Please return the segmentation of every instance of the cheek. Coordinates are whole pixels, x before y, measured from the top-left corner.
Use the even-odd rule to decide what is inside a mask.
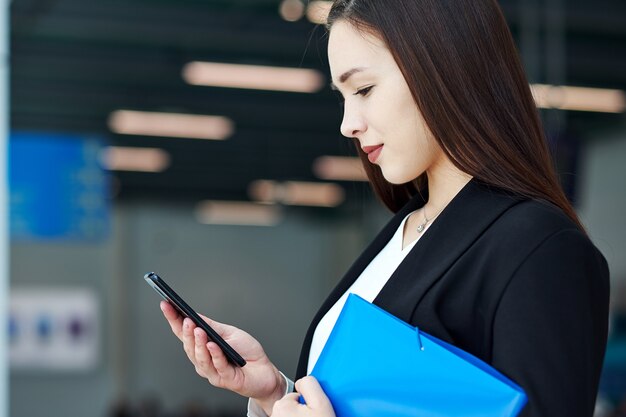
[[[401,184],[414,180],[431,167],[436,162],[439,148],[420,127],[412,123],[405,126],[409,127],[396,137],[399,139],[394,144],[393,149],[388,153],[389,157],[381,163],[381,168],[385,177],[390,183],[397,184]]]
[[[414,105],[414,109],[411,113],[410,118],[411,122],[409,127],[412,139],[411,141],[417,152],[429,154],[436,150],[438,146],[424,120],[416,105]]]
[[[399,117],[396,121],[396,127],[398,130],[398,137],[401,138],[400,144],[408,155],[423,154],[429,153],[433,146],[433,140],[427,127],[415,105],[414,104],[403,109],[398,109],[398,113]]]

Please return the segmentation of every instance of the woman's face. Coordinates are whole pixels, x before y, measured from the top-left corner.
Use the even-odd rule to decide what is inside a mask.
[[[370,162],[379,165],[386,180],[394,184],[402,184],[413,180],[426,171],[430,171],[442,161],[444,154],[427,127],[414,101],[405,79],[390,52],[385,45],[378,37],[359,31],[346,21],[339,21],[332,25],[329,38],[328,53],[333,84],[344,98],[344,111],[341,132],[346,137],[358,139],[361,147],[368,155]]]

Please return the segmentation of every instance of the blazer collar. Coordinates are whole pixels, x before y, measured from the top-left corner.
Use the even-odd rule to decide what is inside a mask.
[[[374,303],[402,320],[410,322],[415,310],[428,290],[492,223],[496,221],[503,213],[522,199],[482,184],[475,180],[471,180],[446,207],[401,263],[375,299]]]
[[[426,292],[444,273],[448,268],[472,243],[491,224],[505,211],[521,200],[480,183],[477,179],[471,179],[451,201],[407,255],[373,302],[403,320],[409,321],[413,312]],[[361,274],[373,259],[387,244],[403,220],[409,213],[422,207],[426,201],[418,194],[411,199],[387,224],[351,267],[323,304],[311,323],[305,338],[297,370],[297,378],[305,376],[310,346],[315,328],[323,316],[348,289]]]

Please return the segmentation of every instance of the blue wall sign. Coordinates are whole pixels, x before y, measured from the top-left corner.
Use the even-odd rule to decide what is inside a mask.
[[[10,228],[12,240],[100,240],[107,237],[110,223],[109,214],[109,184],[107,174],[100,165],[99,154],[103,146],[101,140],[73,135],[22,132],[11,132],[9,143]]]

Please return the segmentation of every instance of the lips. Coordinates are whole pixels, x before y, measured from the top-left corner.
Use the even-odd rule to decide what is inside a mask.
[[[371,163],[375,163],[375,162],[378,158],[379,157],[383,147],[383,143],[379,145],[369,146],[365,146],[362,148],[364,152],[368,155],[368,158]]]

